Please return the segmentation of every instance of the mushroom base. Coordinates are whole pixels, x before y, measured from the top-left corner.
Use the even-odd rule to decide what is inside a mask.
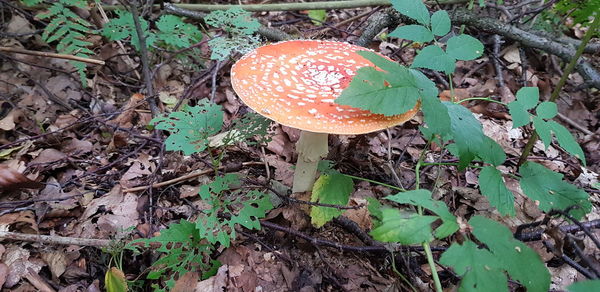
[[[328,134],[324,133],[317,133],[305,131],[302,131],[299,139],[295,146],[298,153],[298,158],[295,171],[292,191],[295,193],[302,192],[311,191],[315,182],[318,164],[321,159],[327,155],[328,151]]]

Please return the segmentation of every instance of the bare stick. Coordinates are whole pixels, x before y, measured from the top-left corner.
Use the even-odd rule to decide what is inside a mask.
[[[8,47],[0,46],[0,51],[12,53],[23,54],[29,55],[46,57],[53,58],[64,59],[82,62],[91,64],[100,65],[105,65],[105,61],[76,56],[70,55],[47,52],[35,51],[17,48]]]
[[[188,180],[204,175],[215,172],[211,169],[192,173],[182,176],[169,180],[158,183],[153,184],[150,186],[141,186],[132,188],[124,189],[124,192],[136,192],[145,190],[150,187],[154,188],[158,188],[174,184],[179,182]],[[264,162],[244,162],[241,166],[260,165],[264,165]],[[223,166],[218,168],[220,170],[227,170],[228,167]]]
[[[99,239],[77,238],[72,237],[52,236],[46,235],[28,234],[4,231],[0,231],[0,239],[6,239],[22,241],[31,242],[35,242],[47,244],[64,245],[92,246],[97,247],[107,247],[111,245],[112,240]]]

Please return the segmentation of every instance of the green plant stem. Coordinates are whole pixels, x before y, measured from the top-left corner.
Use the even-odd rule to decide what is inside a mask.
[[[454,103],[459,104],[465,102],[476,100],[493,102],[496,103],[506,106],[507,106],[507,104],[499,101],[494,100],[488,97],[475,97],[471,98],[468,98],[460,100]]]
[[[405,191],[407,191],[403,188],[391,185],[381,182],[373,180],[360,177],[347,174],[342,174],[342,175],[350,178],[364,181],[375,184],[387,187],[388,188],[404,192]]]
[[[240,7],[247,11],[288,11],[311,10],[315,10],[346,9],[376,6],[387,6],[391,5],[390,0],[349,0],[347,1],[323,1],[311,2],[289,3],[257,4],[236,5],[224,4],[174,4],[175,6],[189,10],[202,11],[226,10],[235,7]],[[440,0],[436,1],[428,1],[429,4],[454,4],[467,2],[469,0]],[[118,5],[106,5],[108,6],[103,6],[104,10],[113,10],[122,9],[122,6]]]
[[[550,102],[555,102],[558,98],[563,86],[565,85],[569,75],[572,73],[576,66],[580,57],[591,38],[598,29],[600,25],[600,13],[597,13],[594,19],[593,23],[591,23],[589,28],[583,38],[575,54],[566,67],[559,81],[551,95],[549,99]],[[517,164],[519,166],[523,164],[527,159],[535,144],[539,137],[538,133],[534,130],[530,138],[525,146]]]
[[[430,267],[432,276],[434,281],[434,284],[436,292],[441,292],[443,291],[437,270],[435,261],[434,261],[430,246],[428,242],[424,242],[422,245],[425,252],[428,263]],[[425,156],[425,150],[429,148],[431,141],[429,141],[420,156],[415,169],[415,189],[420,189],[420,176],[419,172]],[[423,208],[419,205],[417,210],[419,215],[423,215]]]

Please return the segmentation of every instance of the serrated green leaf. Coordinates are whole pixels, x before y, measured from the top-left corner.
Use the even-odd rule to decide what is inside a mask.
[[[515,216],[514,200],[514,196],[510,190],[506,186],[501,173],[495,167],[489,166],[485,166],[481,171],[479,175],[479,182],[481,193],[488,198],[490,205],[494,207],[503,215]]]
[[[110,20],[101,31],[101,34],[110,40],[114,41],[123,40],[127,38],[131,38],[131,43],[134,48],[139,51],[140,47],[139,39],[135,27],[132,14],[126,11],[118,10],[116,12],[118,17]],[[156,39],[156,36],[150,31],[148,23],[144,18],[140,18],[140,26],[146,37],[146,46],[150,48]]]
[[[502,164],[506,159],[506,155],[502,147],[495,141],[487,136],[483,136],[483,142],[481,147],[477,153],[477,156],[487,163],[497,166]]]
[[[444,72],[448,74],[453,73],[455,69],[455,64],[456,60],[445,52],[439,47],[435,45],[431,45],[422,49],[417,55],[414,59],[411,68],[425,68]]]
[[[429,26],[430,22],[430,17],[429,12],[427,8],[421,0],[391,0],[392,5],[397,11],[406,16],[411,18],[424,25]]]
[[[214,27],[223,29],[224,30],[231,34],[251,35],[257,31],[261,24],[254,17],[253,19],[250,12],[246,11],[239,7],[234,7],[224,11],[223,10],[213,11],[204,17],[204,21],[208,24]]]
[[[32,6],[40,4],[40,3],[44,1],[42,0],[22,0],[21,2],[27,6]]]
[[[555,121],[548,121],[547,124],[552,130],[560,146],[561,147],[572,155],[576,157],[581,161],[584,166],[586,166],[586,162],[584,153],[581,147],[576,141],[570,132],[563,126]]]
[[[423,216],[415,214],[411,214],[403,217],[399,210],[390,208],[384,208],[382,211],[382,215],[383,219],[380,226],[371,231],[370,234],[376,240],[384,242],[393,242],[403,244],[417,244],[431,241],[433,238],[431,227],[431,223],[432,223],[439,218],[436,216]]]
[[[176,49],[181,49],[190,47],[194,43],[199,42],[202,38],[202,34],[196,26],[183,22],[183,18],[173,15],[163,15],[156,23],[157,28],[159,29],[159,33],[156,34],[156,37],[167,45]]]
[[[531,162],[526,162],[518,169],[521,176],[520,183],[521,188],[526,195],[533,200],[535,200],[542,211],[548,212],[554,209],[559,210],[563,210],[573,206],[578,206],[571,210],[570,214],[579,219],[591,211],[591,204],[588,199],[589,197],[587,193],[573,185],[563,181],[563,175],[559,173],[554,172],[539,164]]]
[[[386,196],[385,199],[402,204],[409,204],[425,208],[439,216],[443,222],[435,231],[435,236],[440,239],[448,236],[457,231],[459,227],[455,216],[449,211],[447,206],[444,202],[433,200],[431,192],[427,190],[419,189],[421,190],[415,190],[399,193],[395,195]]]
[[[466,167],[475,157],[484,144],[484,135],[482,130],[482,126],[469,110],[462,106],[449,102],[442,102],[447,107],[451,122],[451,127],[452,135],[458,150],[459,155],[459,167],[462,168]]]
[[[245,54],[255,48],[260,44],[260,39],[256,36],[249,35],[249,36],[244,35],[233,38],[221,37],[216,37],[210,40],[208,43],[211,49],[211,59],[216,60],[223,61],[227,59],[232,53],[237,52],[241,54]]]
[[[413,108],[414,108],[420,95],[422,94],[418,87],[415,77],[408,69],[396,63],[390,61],[372,52],[364,51],[356,52],[370,61],[376,66],[385,71],[380,71],[372,67],[363,67],[359,69],[349,85],[340,95],[335,101],[337,103],[367,110],[372,112],[389,116],[404,113]]]
[[[480,41],[473,37],[468,35],[463,34],[461,35],[454,36],[448,40],[446,48],[446,53],[455,59],[462,60],[471,60],[475,59],[479,57],[483,54],[483,45]]]
[[[354,186],[352,179],[338,173],[334,173],[326,175],[321,175],[316,181],[312,190],[311,198],[311,202],[316,202],[326,204],[332,204],[344,206],[348,204],[349,198],[353,190]],[[310,215],[312,224],[319,228],[334,218],[342,214],[343,210],[330,207],[312,206]]]
[[[453,243],[442,255],[439,262],[444,265],[451,266],[454,270],[461,278],[459,292],[481,291],[492,292],[508,292],[507,282],[507,278],[501,268],[500,264],[495,256],[487,250],[478,248],[472,241],[467,240],[463,244]]]
[[[232,216],[230,220],[230,224],[239,224],[250,230],[254,229],[259,230],[261,226],[259,219],[265,217],[267,212],[273,208],[273,206],[269,198],[269,196],[263,193],[256,190],[252,190],[245,195],[246,199],[247,200],[242,203],[242,207],[237,215]]]
[[[585,292],[596,291],[600,291],[600,280],[587,280],[578,282],[572,284],[567,287],[567,291],[572,292]]]
[[[524,126],[530,123],[531,122],[530,118],[530,114],[527,111],[523,105],[519,100],[515,100],[515,101],[508,103],[507,107],[512,118],[513,124],[512,128],[514,129],[520,127]]]
[[[439,10],[434,13],[431,17],[431,30],[435,36],[443,36],[449,33],[449,32],[451,28],[451,21],[448,14],[445,10]]]
[[[537,116],[543,119],[551,119],[555,117],[557,115],[558,111],[556,103],[552,102],[542,102],[537,106],[536,111]]]
[[[322,26],[325,21],[327,17],[327,10],[309,10],[308,13],[308,17],[311,18],[312,23],[317,26]]]
[[[150,123],[155,125],[155,129],[166,130],[172,133],[165,141],[166,149],[173,151],[181,151],[186,155],[190,155],[193,153],[204,151],[209,145],[208,137],[217,133],[221,130],[223,122],[223,113],[220,106],[212,103],[206,99],[199,101],[197,106],[185,108],[184,111],[174,112],[166,117],[156,117]]]
[[[424,43],[432,41],[434,36],[432,32],[428,28],[421,25],[404,25],[397,28],[388,35],[391,37],[393,37],[410,40],[416,42]]]
[[[548,291],[550,284],[550,274],[544,263],[538,254],[532,249],[525,244],[515,239],[511,231],[506,227],[490,219],[480,216],[474,216],[469,220],[469,224],[473,227],[473,234],[480,241],[485,244],[498,261],[503,269],[507,271],[511,278],[518,281],[530,291]]]
[[[422,99],[422,103],[421,105],[424,116],[424,120],[427,126],[427,130],[432,133],[428,134],[424,134],[426,139],[430,139],[432,134],[440,135],[444,139],[449,139],[451,132],[451,124],[450,117],[448,113],[448,108],[436,97],[427,97]],[[426,129],[422,127],[422,131]]]
[[[540,138],[544,144],[546,149],[549,147],[552,140],[552,134],[551,129],[548,123],[539,117],[533,115],[532,119],[534,127]]]
[[[105,288],[107,292],[124,292],[128,291],[127,281],[126,281],[124,273],[116,267],[112,267],[105,273]]]
[[[539,89],[536,87],[524,87],[520,89],[519,89],[516,94],[516,100],[520,102],[525,111],[531,109],[537,105],[539,101]]]

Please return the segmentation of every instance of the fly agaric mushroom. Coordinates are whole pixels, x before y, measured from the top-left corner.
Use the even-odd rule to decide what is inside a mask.
[[[388,128],[405,122],[416,114],[419,104],[404,114],[391,116],[387,116],[360,109],[334,103],[334,101],[349,84],[359,68],[375,65],[355,52],[369,50],[362,47],[342,42],[309,40],[296,40],[276,43],[260,47],[243,56],[231,69],[231,81],[234,90],[245,104],[263,116],[286,126],[303,130],[296,145],[298,156],[292,189],[294,193],[312,190],[316,177],[318,163],[328,152],[328,134],[339,134],[348,135],[363,134]]]

